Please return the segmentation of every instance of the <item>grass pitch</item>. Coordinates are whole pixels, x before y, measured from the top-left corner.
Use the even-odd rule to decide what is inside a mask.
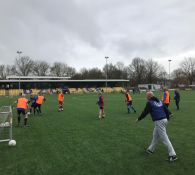
[[[138,114],[127,114],[126,107],[124,103],[124,96],[121,94],[105,94],[105,108],[106,118],[100,121],[98,118],[97,95],[93,94],[77,95],[66,95],[65,98],[64,112],[57,112],[57,99],[55,95],[47,96],[47,100],[42,108],[43,116],[31,116],[29,119],[30,128],[20,128],[14,127],[13,132],[14,138],[17,142],[17,147],[8,147],[6,143],[0,143],[0,175],[70,175],[125,175],[129,174],[134,175],[157,175],[181,175],[179,174],[192,175],[195,171],[195,140],[194,136],[195,122],[195,91],[186,91],[181,93],[181,110],[176,112],[173,100],[170,109],[174,113],[174,117],[169,123],[167,131],[170,139],[177,153],[179,159],[175,163],[170,163],[166,161],[168,155],[165,146],[161,143],[158,144],[154,155],[146,155],[144,150],[150,143],[152,137],[153,123],[149,115],[139,123],[134,122],[143,109],[146,103],[145,94],[137,94],[133,96],[133,102]],[[13,102],[15,98],[0,97],[0,105],[7,105]],[[16,125],[16,111],[14,111],[14,125]],[[161,97],[160,92],[155,95]]]

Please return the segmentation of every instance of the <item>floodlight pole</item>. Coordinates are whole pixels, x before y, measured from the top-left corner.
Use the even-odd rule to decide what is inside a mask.
[[[19,87],[19,92],[20,94],[21,85],[20,78],[20,74],[19,77],[19,85],[18,83]],[[16,53],[18,54],[20,60],[20,56],[22,53],[22,51],[17,51]]]
[[[108,74],[108,70],[107,59],[110,57],[106,56],[105,55],[106,63],[106,92],[107,90],[107,84]]]
[[[171,59],[167,61],[169,61],[169,84],[170,82],[170,64],[172,60]]]

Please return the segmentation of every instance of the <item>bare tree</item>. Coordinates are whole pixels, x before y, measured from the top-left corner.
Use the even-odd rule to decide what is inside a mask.
[[[101,70],[97,68],[91,68],[93,69],[89,69],[88,72],[88,77],[86,78],[91,79],[100,79],[104,78],[103,74]]]
[[[50,73],[55,76],[70,76],[75,74],[76,72],[76,70],[74,68],[70,67],[66,64],[59,62],[55,62],[51,68],[50,69]]]
[[[184,61],[181,62],[180,66],[189,83],[190,84],[192,84],[195,78],[195,58],[188,57],[190,58],[185,58]]]
[[[76,73],[70,78],[73,80],[81,80],[82,78],[82,77],[81,73]]]
[[[76,79],[100,79],[104,78],[103,72],[99,69],[98,68],[94,68],[90,69],[82,68],[79,73],[76,74],[71,78]]]
[[[63,76],[63,67],[62,63],[58,62],[55,62],[51,68],[50,67],[50,71],[51,75],[56,76]]]
[[[66,76],[71,77],[73,77],[76,73],[76,69],[72,67],[67,66],[66,68],[65,66],[65,70]]]
[[[6,79],[7,76],[11,75],[15,75],[16,69],[15,71],[16,67],[12,65],[13,66],[9,65],[0,65],[0,79]]]
[[[20,58],[16,58],[14,66],[12,68],[12,72],[17,75],[23,76],[27,76],[32,73],[33,64],[34,64],[33,60],[31,58],[27,56],[24,56]]]
[[[123,71],[125,67],[124,63],[122,62],[117,62],[116,65],[117,69],[121,71]]]
[[[6,66],[4,65],[0,65],[0,79],[6,79]]]
[[[128,77],[128,66],[127,68],[123,62],[117,62],[116,64],[116,68],[119,70],[120,74],[120,78],[127,79]]]
[[[173,79],[175,87],[178,87],[179,84],[187,84],[187,82],[184,74],[181,68],[177,68],[179,69],[174,70],[172,74]]]
[[[103,69],[104,74],[106,75],[107,72],[107,78],[110,79],[118,79],[122,78],[122,73],[119,69],[118,70],[116,66],[112,64],[107,64],[109,65],[105,65]]]
[[[144,83],[145,79],[146,72],[145,63],[144,59],[142,59],[138,57],[137,57],[133,59],[131,64],[130,64],[128,68],[128,73],[130,78],[130,82],[131,81],[133,85],[137,85],[141,83]]]
[[[151,59],[149,59],[145,62],[146,74],[146,82],[149,83],[156,83],[159,77],[159,74],[160,68],[159,64]]]
[[[48,75],[50,66],[46,61],[36,61],[35,63],[34,61],[33,70],[33,74],[37,76],[44,76]]]
[[[89,71],[88,73],[88,70],[86,68],[82,68],[80,71],[81,77],[81,79],[87,79]]]
[[[6,68],[6,76],[13,75],[15,74],[15,66],[11,65],[7,65]]]
[[[158,75],[158,81],[162,83],[161,84],[165,86],[166,85],[166,81],[168,76],[168,74],[163,66],[159,66]]]

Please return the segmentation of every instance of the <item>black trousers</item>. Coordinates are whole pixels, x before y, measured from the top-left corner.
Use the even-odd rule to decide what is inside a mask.
[[[35,109],[37,110],[38,114],[41,113],[41,104],[37,104],[36,102]]]
[[[179,110],[179,104],[180,100],[175,100],[175,105],[176,103],[177,110]]]
[[[132,101],[129,101],[127,104],[127,109],[129,114],[131,112],[131,108],[134,112],[135,114],[136,112],[136,111],[132,104]]]

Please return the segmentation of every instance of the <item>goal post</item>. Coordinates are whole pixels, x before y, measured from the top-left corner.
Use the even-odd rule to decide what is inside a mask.
[[[12,116],[13,118],[12,113],[12,107],[10,106],[3,106],[1,107],[0,108],[0,142],[10,142],[8,141],[12,140]]]

